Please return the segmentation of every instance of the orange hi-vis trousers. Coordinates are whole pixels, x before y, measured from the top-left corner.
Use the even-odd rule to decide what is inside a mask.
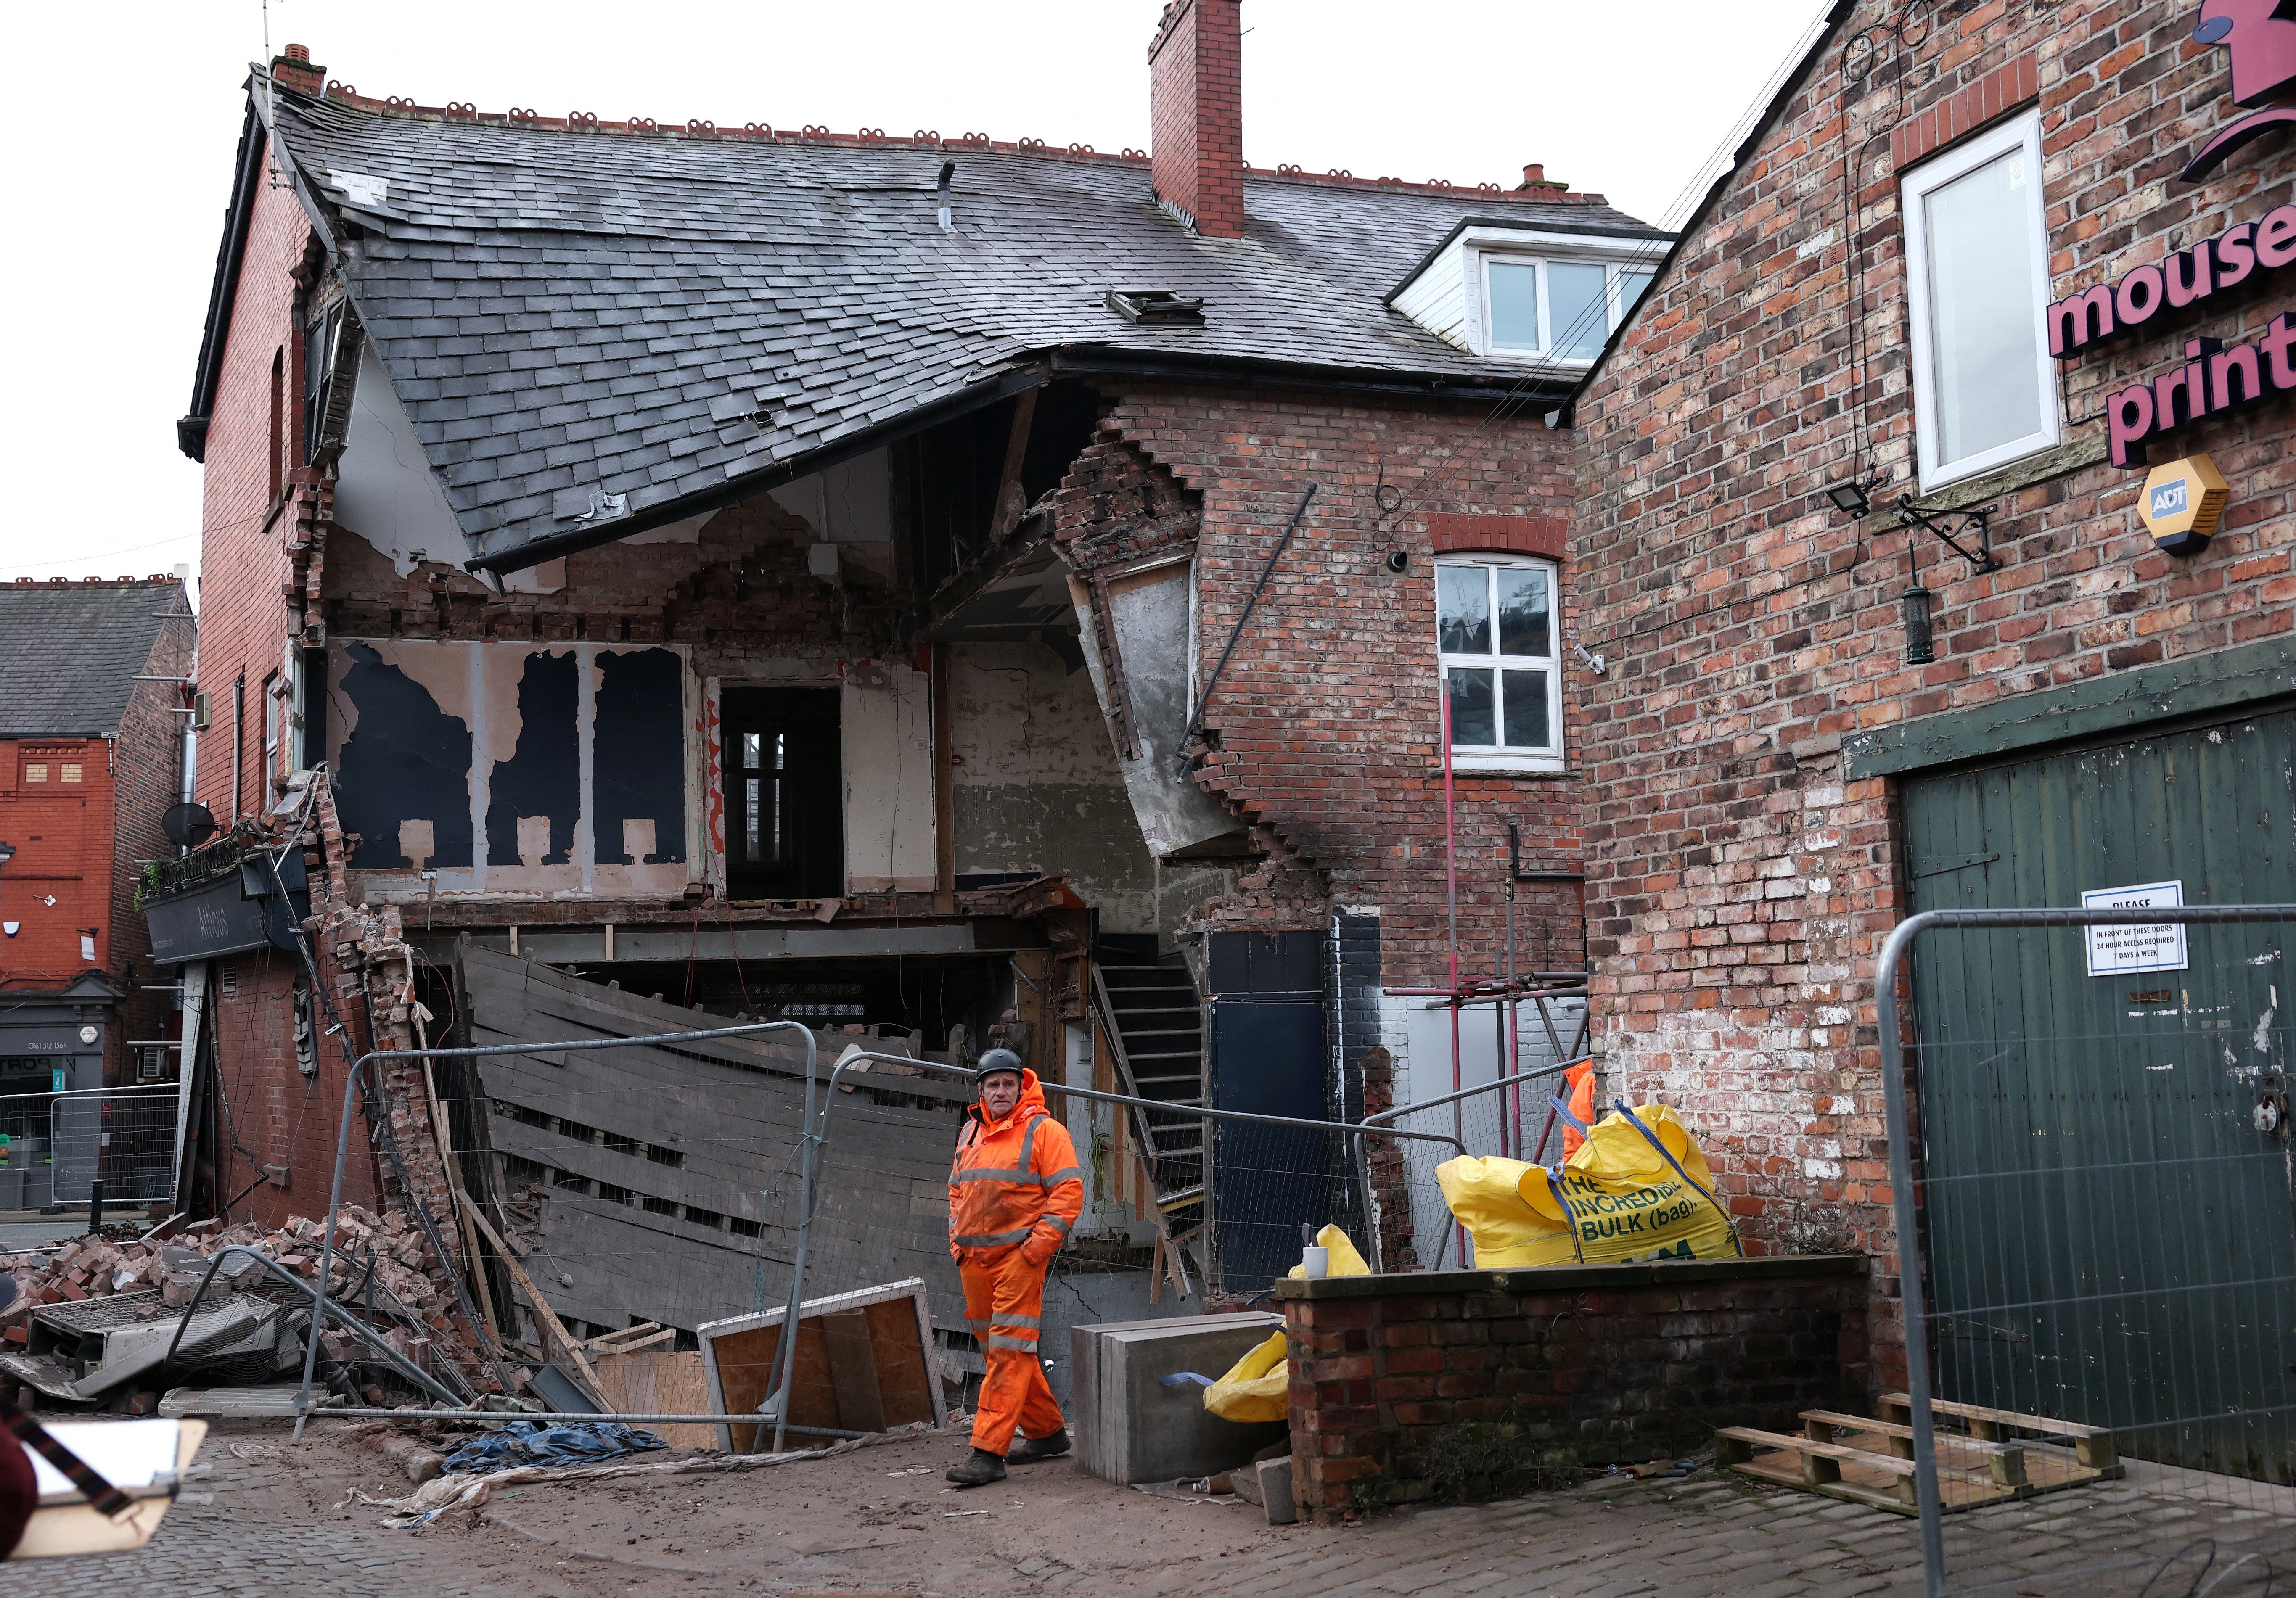
[[[960,1261],[968,1323],[984,1355],[987,1370],[973,1423],[972,1446],[1002,1455],[1008,1452],[1016,1430],[1025,1437],[1042,1439],[1063,1429],[1064,1420],[1046,1377],[1037,1350],[1045,1280],[1049,1263],[1031,1266],[1016,1245],[988,1262]]]

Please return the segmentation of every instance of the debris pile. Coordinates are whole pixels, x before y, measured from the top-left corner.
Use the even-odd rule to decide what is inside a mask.
[[[234,1244],[258,1250],[307,1282],[316,1276],[325,1233],[324,1222],[295,1216],[275,1229],[210,1221],[194,1224],[164,1240],[153,1234],[130,1239],[93,1235],[48,1250],[0,1257],[0,1270],[12,1275],[18,1292],[0,1318],[0,1348],[23,1348],[33,1340],[33,1318],[41,1309],[86,1300],[120,1297],[119,1315],[153,1323],[199,1302],[203,1310],[246,1294],[275,1295],[290,1291],[252,1254],[223,1252]],[[486,1379],[473,1330],[461,1315],[447,1272],[455,1266],[437,1258],[421,1229],[393,1210],[380,1215],[353,1203],[340,1209],[328,1294],[381,1333],[396,1352],[422,1369],[451,1364],[467,1387],[484,1391],[496,1384]],[[331,1363],[349,1366],[367,1356],[353,1334],[331,1327],[321,1339]]]

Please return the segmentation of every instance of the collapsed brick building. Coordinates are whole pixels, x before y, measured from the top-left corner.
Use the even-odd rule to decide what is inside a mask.
[[[1584,687],[1585,843],[1596,1039],[1609,1078],[1633,1098],[1664,1097],[1699,1124],[1746,1236],[1773,1249],[1846,1244],[1872,1251],[1881,1381],[1904,1348],[1873,979],[1883,936],[1913,911],[2085,904],[2148,891],[2216,905],[2294,900],[2288,787],[2296,415],[2289,397],[2296,159],[2286,135],[2296,27],[2271,7],[2177,4],[1928,6],[1844,0],[1768,107],[1564,414],[1585,450],[1571,553],[1580,635],[1612,668]],[[2075,1135],[2137,1161],[2150,1139],[2107,1115],[2069,1133],[2073,1102],[2154,1103],[2174,1081],[2186,1125],[2227,1174],[2279,1135],[2251,1113],[2281,1079],[2188,1054],[2187,1008],[2220,1006],[2267,1048],[2278,1004],[2270,947],[2244,949],[2233,977],[2091,975],[2070,942],[2046,966],[2038,933],[2023,947],[1917,944],[1911,990],[1916,1096],[1944,1102],[1970,1037],[1988,1038],[1986,1109],[1957,1121],[1930,1103],[1915,1168],[1931,1179],[1968,1175],[2009,1146]],[[2050,1247],[2069,1281],[2128,1285],[2150,1234],[2040,1239],[2037,1217],[1950,1210],[1955,1187],[1933,1182],[1923,1200],[1942,1280]],[[1978,1402],[2079,1406],[2080,1315],[2022,1304],[1946,1329],[1947,1371],[1990,1355],[2038,1386]],[[2243,1197],[2211,1186],[2188,1198],[2213,1214],[2275,1210],[2263,1275],[2291,1268],[2285,1192]],[[2028,1054],[2017,1029],[2054,1004],[2054,1036],[2095,1035]],[[2245,1323],[2233,1299],[2185,1298],[2210,1325]],[[2020,1202],[2062,1191],[2100,1214],[2107,1192],[2036,1184]]]
[[[184,449],[207,467],[205,691],[215,719],[199,793],[222,826],[292,824],[342,923],[316,950],[324,989],[331,940],[412,959],[412,978],[365,996],[392,1025],[453,1028],[456,950],[485,949],[716,1016],[791,1016],[946,1059],[1009,1041],[1045,1076],[1314,1116],[1454,1083],[1444,1020],[1382,990],[1448,982],[1451,927],[1470,975],[1581,969],[1573,612],[1563,546],[1574,485],[1570,440],[1543,422],[1638,293],[1666,235],[1528,167],[1519,187],[1362,179],[1243,164],[1237,0],[1177,0],[1151,43],[1153,153],[989,139],[489,112],[358,94],[292,47],[256,71]],[[275,1187],[322,1179],[332,1157],[337,1046],[309,1050],[308,976],[268,957],[214,972],[278,1023],[226,1041],[218,1069],[238,1102],[294,1105],[248,1146]],[[732,1194],[652,1203],[665,1233],[744,1214]],[[594,1198],[594,1179],[535,1152],[521,1172]],[[1456,807],[1456,915],[1446,881],[1446,779]],[[1111,1159],[1112,1197],[1155,1212]]]

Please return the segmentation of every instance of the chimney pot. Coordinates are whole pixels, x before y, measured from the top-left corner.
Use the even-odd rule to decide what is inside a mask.
[[[1526,186],[1544,184],[1543,163],[1530,163],[1523,166],[1523,182]]]
[[[1239,0],[1174,0],[1165,7],[1150,50],[1152,117],[1152,184],[1157,199],[1186,217],[1201,235],[1236,238],[1245,234],[1242,124]]]
[[[271,77],[278,86],[291,92],[315,96],[323,94],[325,81],[325,69],[310,62],[308,46],[291,43],[271,63]]]

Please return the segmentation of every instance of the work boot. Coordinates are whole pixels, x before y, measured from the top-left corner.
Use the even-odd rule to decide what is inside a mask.
[[[1064,1428],[1043,1438],[1021,1438],[1004,1457],[1006,1464],[1025,1465],[1068,1455],[1071,1447],[1070,1440]]]
[[[975,1447],[967,1460],[946,1471],[946,1479],[962,1488],[979,1487],[1004,1479],[1006,1474],[1005,1459],[993,1452]]]

